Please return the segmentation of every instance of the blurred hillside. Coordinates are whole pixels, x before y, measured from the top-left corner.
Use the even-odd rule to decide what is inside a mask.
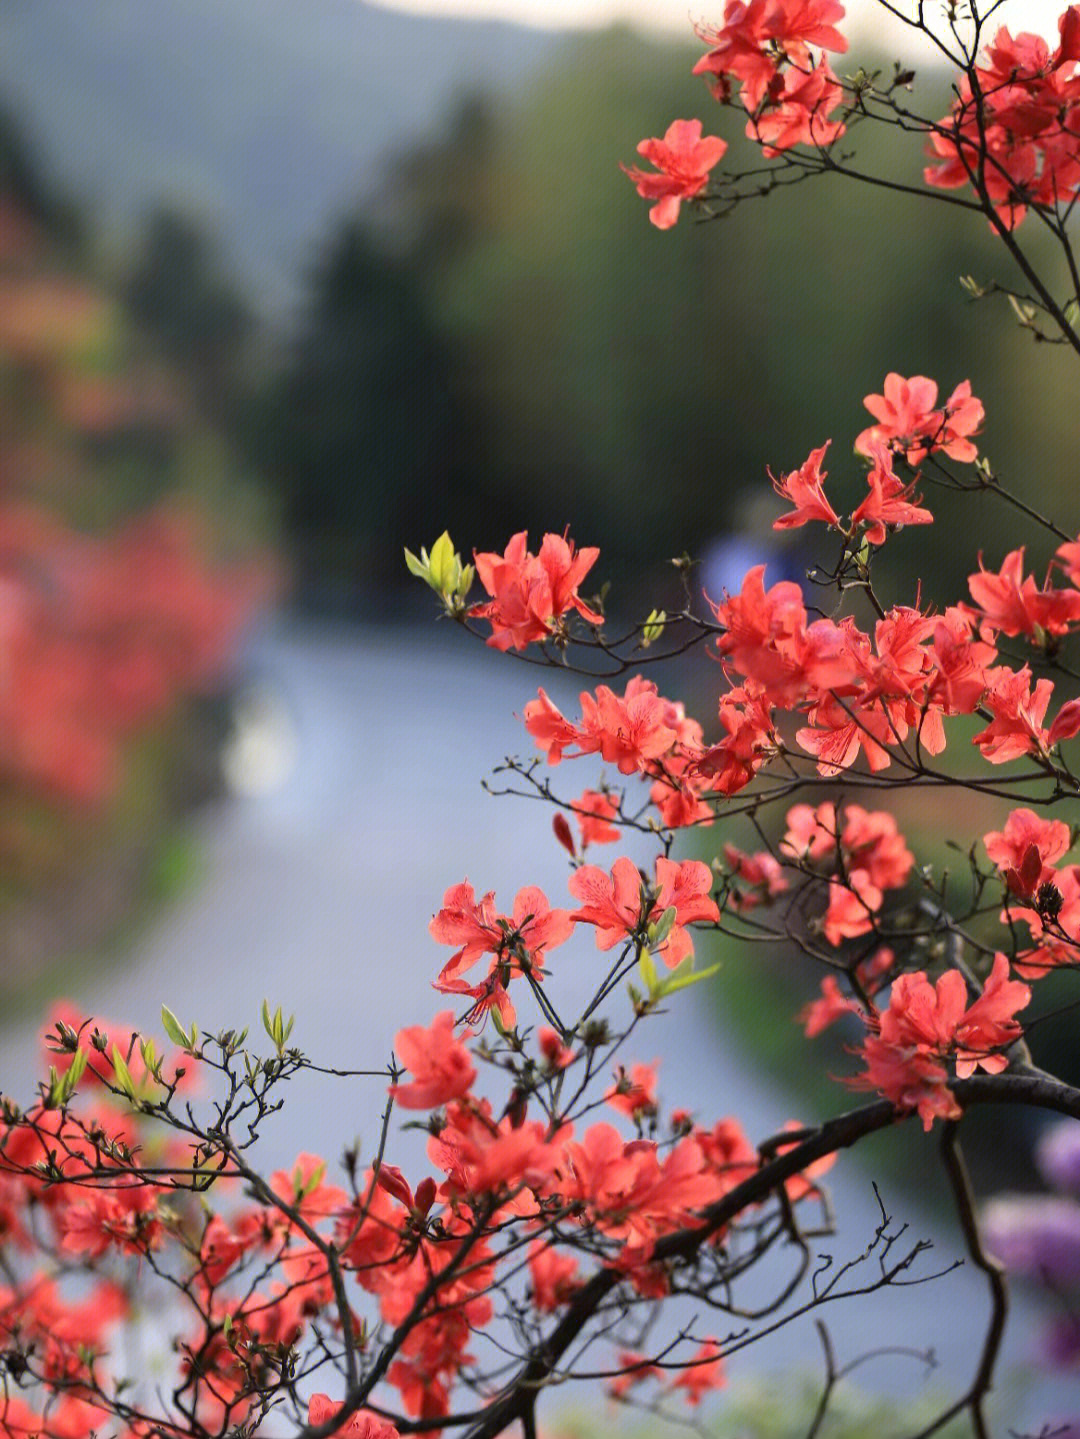
[[[638,603],[650,565],[736,540],[743,563],[776,548],[767,468],[787,472],[830,437],[830,490],[839,504],[862,487],[849,447],[867,418],[861,402],[893,370],[934,376],[945,394],[967,377],[988,410],[982,447],[1006,480],[1036,485],[1049,506],[1072,485],[1074,430],[1064,357],[1032,347],[1002,304],[969,302],[958,276],[1013,278],[984,225],[963,212],[830,177],[748,204],[727,220],[656,232],[618,163],[634,161],[636,141],[694,113],[737,146],[738,115],[720,111],[689,72],[700,47],[647,41],[625,28],[565,38],[507,26],[402,17],[353,0],[151,0],[8,4],[0,5],[0,87],[56,176],[83,198],[91,232],[107,238],[146,220],[141,239],[112,251],[117,284],[145,336],[183,373],[198,402],[279,496],[308,601],[371,612],[385,586],[404,582],[400,546],[427,543],[446,525],[464,547],[498,548],[516,528],[563,530],[605,547],[601,569]],[[980,544],[990,560],[1018,540],[1006,510],[930,493],[938,523],[888,547],[898,598],[956,596]],[[861,168],[919,184],[923,159],[917,140],[864,129],[851,138]],[[913,104],[932,116],[945,112],[949,79],[936,71],[918,77]],[[798,530],[774,560],[790,575],[814,560]]]
[[[656,232],[620,168],[642,136],[661,133],[673,118],[697,114],[738,145],[738,115],[720,111],[690,72],[696,49],[647,42],[626,29],[570,40],[513,98],[461,103],[436,137],[399,158],[373,206],[360,205],[326,242],[269,422],[267,459],[298,533],[316,544],[320,528],[354,535],[358,570],[378,575],[401,543],[429,542],[446,525],[464,544],[498,549],[516,528],[572,530],[579,541],[604,545],[603,574],[640,593],[647,568],[685,550],[700,558],[716,538],[756,535],[748,552],[777,546],[767,469],[787,472],[830,437],[830,489],[840,505],[863,488],[850,446],[867,421],[862,401],[893,370],[936,377],[944,394],[969,377],[989,416],[981,446],[1003,475],[1025,488],[1037,454],[1040,493],[1064,496],[1072,485],[1074,435],[1065,360],[1043,348],[1034,366],[1031,343],[1001,302],[970,303],[959,276],[1012,277],[986,226],[962,211],[830,177],[747,204],[727,220]],[[928,497],[939,522],[888,547],[897,599],[912,601],[919,576],[928,599],[958,596],[980,544],[991,558],[1016,542],[1012,517],[991,499],[966,501],[936,492]],[[910,137],[866,129],[852,141],[861,168],[918,184],[924,157]],[[921,81],[915,104],[935,116],[947,106],[947,77],[934,72]],[[812,560],[802,531],[793,535],[784,566],[796,574]],[[975,542],[957,546],[958,527]]]
[[[94,212],[107,237],[121,238],[146,211],[161,204],[188,211],[218,236],[260,308],[280,315],[328,217],[359,193],[369,194],[388,155],[435,130],[456,92],[480,86],[510,94],[557,41],[551,34],[499,23],[468,24],[406,17],[354,0],[64,0],[0,0],[0,91],[61,186]]]

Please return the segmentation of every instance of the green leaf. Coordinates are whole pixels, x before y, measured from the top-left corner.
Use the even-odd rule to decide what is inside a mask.
[[[667,616],[664,610],[658,610],[653,608],[642,627],[640,646],[645,649],[662,637]]]
[[[639,966],[642,978],[651,997],[655,994],[658,982],[658,975],[655,963],[649,950],[643,948],[639,957]]]
[[[324,1160],[313,1169],[305,1184],[302,1177],[302,1171],[298,1165],[291,1175],[296,1202],[299,1202],[313,1193],[320,1185],[325,1175],[327,1166]]]
[[[267,1000],[263,1000],[261,1014],[263,1026],[269,1038],[280,1050],[283,1040],[283,1021],[281,1007],[277,1007],[275,1013],[271,1016]]]
[[[404,552],[407,568],[412,575],[425,581],[430,582],[429,568],[406,547]]]
[[[272,1017],[269,1010],[268,1002],[264,999],[261,1012],[264,1029],[275,1046],[279,1056],[283,1053],[285,1045],[291,1033],[295,1023],[295,1016],[291,1016],[286,1024],[282,1010],[278,1005]]]
[[[112,1062],[117,1083],[130,1100],[135,1100],[135,1085],[127,1065],[118,1047],[114,1044],[112,1052]]]
[[[655,950],[664,944],[670,936],[678,916],[676,906],[668,906],[656,922],[648,926],[648,935],[651,948]]]
[[[70,1097],[86,1069],[88,1061],[88,1054],[86,1050],[80,1048],[76,1053],[69,1068],[64,1077],[66,1091],[65,1098]]]
[[[455,552],[448,531],[443,531],[432,547],[430,559],[430,568],[433,582],[438,591],[445,596],[454,592],[460,575],[460,559]]]
[[[1036,317],[1037,311],[1033,304],[1021,300],[1011,293],[1008,298],[1010,304],[1021,325],[1030,326]]]
[[[662,981],[658,989],[656,998],[662,998],[710,978],[720,971],[721,965],[718,963],[703,970],[695,971],[692,967],[692,959],[685,960]]]
[[[161,1022],[169,1039],[183,1049],[187,1050],[191,1048],[189,1040],[176,1016],[167,1006],[163,1005],[161,1009]]]

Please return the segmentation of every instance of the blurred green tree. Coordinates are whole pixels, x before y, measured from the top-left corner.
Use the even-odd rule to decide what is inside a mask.
[[[238,288],[225,276],[211,240],[192,218],[163,207],[149,216],[132,268],[122,288],[132,318],[161,356],[186,375],[201,410],[215,420],[234,428],[242,412],[246,394],[249,348],[255,333],[254,319]]]
[[[69,198],[60,194],[49,183],[15,114],[0,103],[0,199],[48,236],[52,244],[70,251],[81,249],[85,240],[85,230],[79,209]]]
[[[867,421],[861,402],[891,370],[932,375],[947,391],[968,374],[973,353],[981,357],[975,388],[988,405],[987,448],[997,465],[1014,473],[1039,452],[1051,486],[1069,483],[1070,433],[1055,366],[1051,359],[1035,396],[1026,383],[1029,336],[1008,332],[990,306],[971,307],[956,279],[964,272],[989,278],[998,264],[989,239],[943,205],[913,211],[910,197],[827,180],[741,207],[722,227],[684,223],[672,234],[655,233],[618,165],[635,159],[626,136],[660,134],[675,116],[703,115],[707,133],[728,122],[690,71],[697,52],[618,28],[572,42],[511,110],[462,103],[440,141],[404,157],[390,179],[389,227],[403,260],[426,291],[433,319],[459,357],[479,437],[469,483],[501,497],[512,528],[561,530],[569,521],[582,541],[601,532],[619,585],[641,579],[641,566],[658,554],[701,553],[711,537],[747,527],[747,500],[767,492],[767,466],[778,474],[800,464],[812,448],[833,437],[828,466],[839,489],[856,482],[849,445]],[[952,497],[934,497],[941,521],[900,554],[898,581],[913,586],[916,573],[955,587]],[[897,170],[917,184],[923,159],[909,138],[855,134],[851,141],[869,171]],[[980,513],[987,553],[1007,544],[1007,518],[988,505]],[[933,114],[947,104],[945,77],[930,71],[919,100]],[[809,294],[803,278],[809,253],[820,280]],[[898,142],[904,153],[885,161],[881,147]],[[732,164],[741,158],[739,137],[729,134]]]
[[[380,252],[360,222],[350,219],[338,226],[313,274],[298,333],[283,372],[268,394],[262,432],[263,459],[279,485],[287,527],[297,545],[301,578],[310,599],[318,587],[347,592],[396,577],[402,545],[412,540],[422,517],[436,516],[454,463],[456,420],[450,393],[451,359],[407,270]]]
[[[914,210],[909,196],[826,179],[746,205],[716,228],[687,221],[670,235],[654,232],[618,164],[636,158],[626,136],[660,134],[674,117],[703,115],[707,131],[729,123],[691,72],[696,51],[615,28],[568,43],[551,67],[509,103],[464,96],[437,137],[413,148],[390,167],[379,200],[339,222],[313,272],[287,361],[259,411],[259,457],[275,474],[306,575],[370,602],[373,585],[404,576],[394,556],[449,526],[489,549],[520,528],[606,536],[607,573],[625,595],[656,591],[644,567],[658,555],[703,554],[714,539],[747,534],[768,553],[767,472],[785,473],[831,437],[827,467],[837,494],[860,483],[850,444],[867,422],[862,396],[880,390],[887,371],[932,375],[946,392],[969,375],[988,412],[984,449],[1003,473],[1020,474],[1036,453],[1048,492],[1071,484],[1071,432],[1064,366],[1049,356],[1036,377],[1027,361],[1030,337],[1001,325],[991,305],[972,307],[957,281],[962,273],[988,279],[999,270],[991,239],[945,205]],[[917,574],[943,589],[963,587],[953,536],[960,519],[955,496],[934,495],[937,523],[889,558],[899,596],[912,600]],[[850,140],[865,169],[919,180],[923,158],[907,136],[855,133]],[[975,520],[988,558],[1009,547],[1008,517],[987,500]],[[920,106],[937,115],[948,104],[945,76],[918,77]],[[810,253],[820,280],[809,292],[802,279]],[[740,137],[729,133],[728,164],[741,164]]]

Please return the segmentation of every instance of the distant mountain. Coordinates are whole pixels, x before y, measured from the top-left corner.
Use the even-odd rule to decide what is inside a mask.
[[[108,236],[123,237],[141,214],[161,200],[193,212],[220,236],[228,258],[261,310],[279,309],[291,297],[329,218],[357,196],[371,193],[390,154],[430,134],[458,95],[478,89],[507,94],[555,51],[561,36],[504,23],[451,21],[398,14],[358,0],[0,0],[0,103],[16,115],[33,147],[60,185],[90,208],[92,223]]]

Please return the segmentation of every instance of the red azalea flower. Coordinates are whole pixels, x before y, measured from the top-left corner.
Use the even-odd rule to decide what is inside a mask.
[[[654,138],[643,140],[637,147],[639,153],[657,167],[657,174],[634,167],[621,167],[636,186],[640,197],[658,201],[650,211],[650,219],[657,228],[669,229],[677,222],[681,201],[699,195],[708,183],[708,175],[725,153],[728,144],[718,137],[701,137],[702,123],[696,120],[674,120],[662,139]]]
[[[821,470],[821,463],[830,442],[814,450],[799,469],[777,479],[770,474],[775,492],[795,506],[794,510],[781,516],[773,522],[774,530],[799,527],[813,520],[820,520],[831,526],[839,525],[839,518],[824,495],[822,485],[825,475]]]

